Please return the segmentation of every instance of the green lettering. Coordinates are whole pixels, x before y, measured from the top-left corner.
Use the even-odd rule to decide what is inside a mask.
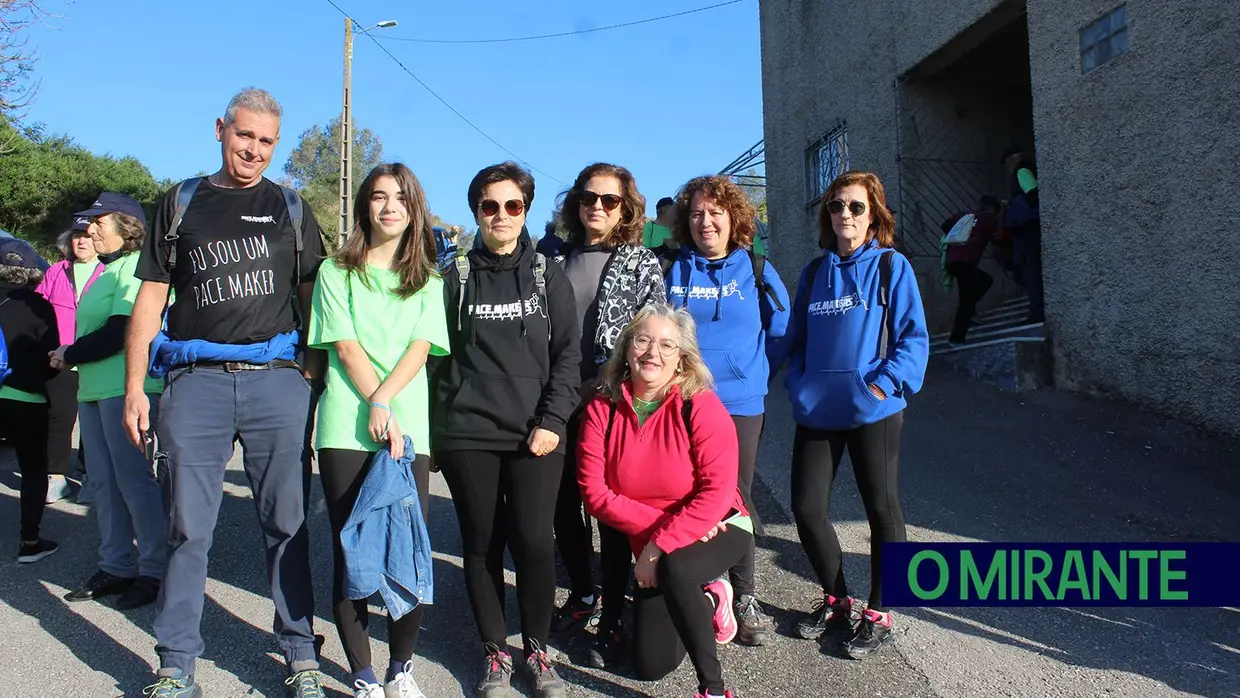
[[[1119,564],[1119,576],[1110,565],[1102,551],[1094,550],[1092,557],[1092,582],[1094,599],[1102,599],[1101,582],[1100,577],[1106,577],[1118,600],[1122,601],[1127,599],[1127,552],[1121,550]]]
[[[1001,550],[997,551],[991,561],[984,581],[981,580],[979,570],[974,559],[972,552],[964,549],[961,553],[961,566],[962,570],[960,592],[961,600],[970,599],[969,592],[971,586],[976,592],[976,599],[981,600],[988,600],[991,590],[997,579],[1000,600],[1004,600],[1006,593],[1006,551]]]
[[[1024,595],[1024,600],[1034,600],[1033,587],[1036,583],[1040,588],[1044,600],[1051,600],[1055,598],[1045,580],[1051,573],[1053,565],[1051,556],[1043,550],[1026,550],[1024,553],[1026,570],[1025,574]],[[1034,571],[1034,561],[1040,561],[1042,565],[1042,570]]]
[[[1081,550],[1067,550],[1059,584],[1057,600],[1064,601],[1069,588],[1079,591],[1081,595],[1081,600],[1087,601],[1091,600],[1089,587]]]
[[[1020,599],[1020,582],[1021,566],[1020,564],[1021,556],[1019,551],[1013,551],[1010,559],[1012,568],[1011,572],[1010,599],[1015,600]]]
[[[1149,569],[1150,561],[1158,557],[1158,552],[1151,550],[1128,551],[1129,560],[1139,560],[1139,573],[1138,578],[1139,582],[1138,593],[1139,600],[1149,600]]]
[[[1169,581],[1184,581],[1187,577],[1186,571],[1182,570],[1171,571],[1170,566],[1171,560],[1185,560],[1187,551],[1181,550],[1168,550],[1160,552],[1160,600],[1166,601],[1170,600],[1187,601],[1189,597],[1188,591],[1171,591],[1169,587]]]
[[[908,581],[910,589],[914,595],[923,600],[933,600],[938,598],[948,589],[950,574],[946,559],[938,552],[931,550],[923,550],[914,555],[910,563],[908,573]],[[919,583],[917,574],[920,563],[926,560],[931,560],[939,567],[939,584],[931,591],[927,592]]]

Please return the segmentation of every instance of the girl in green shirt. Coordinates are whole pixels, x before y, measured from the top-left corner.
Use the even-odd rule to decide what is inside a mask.
[[[356,227],[334,259],[322,265],[317,278],[310,319],[309,346],[328,351],[326,386],[317,408],[316,449],[333,537],[333,615],[350,667],[349,683],[358,698],[424,698],[412,675],[412,656],[422,622],[424,605],[388,624],[391,657],[384,683],[380,684],[372,666],[367,625],[369,616],[366,600],[348,600],[343,594],[345,566],[339,536],[351,513],[375,452],[386,446],[396,458],[411,456],[424,519],[428,515],[430,456],[427,380],[424,368],[428,355],[447,355],[449,346],[441,280],[435,270],[436,249],[424,192],[415,175],[404,164],[384,164],[373,169],[360,186],[355,202]],[[404,435],[410,435],[415,454],[404,454]]]

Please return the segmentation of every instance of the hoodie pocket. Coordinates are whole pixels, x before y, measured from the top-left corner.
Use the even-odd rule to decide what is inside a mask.
[[[731,380],[746,382],[746,376],[736,361],[731,351],[725,350],[700,350],[703,358],[716,380],[720,382]]]
[[[447,420],[448,433],[455,436],[477,435],[494,438],[504,435],[522,438],[527,434],[542,393],[543,381],[537,378],[513,376],[499,376],[469,375],[464,378],[460,388],[453,397]]]
[[[813,423],[821,428],[836,429],[850,428],[863,423],[865,418],[877,411],[880,401],[866,386],[858,370],[820,370],[803,374],[790,393],[795,415],[808,418]]]

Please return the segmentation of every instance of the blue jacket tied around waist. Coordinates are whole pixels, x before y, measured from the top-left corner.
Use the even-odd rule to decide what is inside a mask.
[[[399,619],[420,604],[433,604],[432,550],[412,469],[412,460],[415,455],[412,439],[405,435],[405,457],[395,460],[386,446],[375,454],[352,511],[340,534],[345,568],[344,572],[345,596],[352,600],[367,599],[378,591],[393,619]]]
[[[178,341],[170,338],[161,330],[152,341],[149,375],[153,378],[162,378],[174,367],[187,365],[200,361],[229,361],[264,364],[277,359],[291,360],[295,358],[300,335],[297,329],[287,333],[276,335],[265,342],[243,345],[222,344],[201,340]]]

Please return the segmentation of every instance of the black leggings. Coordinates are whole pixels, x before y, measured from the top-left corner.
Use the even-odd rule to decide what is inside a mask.
[[[882,601],[882,543],[906,541],[905,524],[899,502],[898,487],[899,453],[903,411],[878,422],[846,431],[820,431],[798,425],[795,432],[791,473],[792,508],[801,542],[825,592],[839,598],[848,596],[842,565],[842,550],[835,530],[828,517],[831,489],[846,447],[850,456],[855,478],[871,530],[871,572],[869,606],[877,611],[885,611]]]
[[[506,542],[512,554],[517,580],[517,593],[525,651],[546,647],[554,605],[555,587],[555,552],[552,534],[555,503],[565,459],[559,452],[536,458],[527,452],[443,451],[434,457],[450,488],[461,531],[466,588],[483,643],[505,648],[507,635],[504,611],[503,546]]]
[[[352,672],[356,673],[372,666],[372,662],[368,630],[369,612],[367,600],[351,600],[344,597],[344,562],[340,539],[341,532],[350,515],[368,471],[374,453],[340,449],[323,449],[318,452],[319,466],[332,533],[333,557],[333,617]],[[398,620],[387,619],[392,661],[409,661],[413,656],[426,607],[421,604]],[[424,520],[428,516],[430,457],[419,454],[412,463]]]
[[[964,342],[975,314],[977,305],[992,287],[994,280],[988,273],[975,266],[962,262],[946,263],[945,271],[955,278],[958,287],[959,301],[950,336],[951,341]]]
[[[731,568],[753,546],[752,535],[739,528],[731,526],[706,543],[696,542],[661,558],[657,570],[658,587],[651,589],[638,588],[635,593],[633,644],[637,677],[645,681],[659,680],[677,668],[687,653],[695,668],[701,693],[713,692],[722,695],[725,689],[713,625],[714,605],[703,592],[703,587]]]
[[[47,448],[48,404],[37,404],[0,398],[0,438],[4,438],[15,451],[21,476],[20,497],[20,540],[29,543],[38,539],[48,489]]]
[[[760,532],[760,524],[751,493],[756,470],[757,454],[764,427],[764,415],[748,416],[734,416],[732,418],[736,426],[739,445],[739,462],[738,485],[755,527],[755,533]],[[750,546],[738,562],[729,570],[729,578],[737,596],[755,593],[755,566],[756,538],[751,537]]]
[[[48,474],[66,476],[74,474],[69,464],[72,452],[72,434],[78,413],[78,375],[76,371],[67,370],[61,372],[46,383],[49,405],[47,433]]]
[[[577,477],[576,449],[579,438],[581,412],[577,412],[567,423],[566,455],[556,503],[554,522],[554,534],[555,542],[569,578],[569,589],[572,596],[585,597],[595,593],[591,564],[593,548],[590,520],[584,513]]]

